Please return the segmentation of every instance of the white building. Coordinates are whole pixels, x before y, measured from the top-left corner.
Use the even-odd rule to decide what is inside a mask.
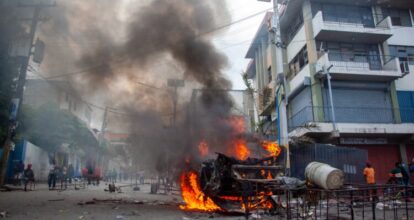
[[[356,0],[350,1],[328,0],[280,0],[280,22],[282,37],[284,72],[287,84],[287,93],[279,95],[288,100],[287,111],[287,119],[289,127],[289,137],[310,137],[318,142],[357,147],[367,150],[369,159],[376,167],[380,183],[387,179],[387,174],[397,161],[407,161],[414,158],[414,21],[414,1],[406,0],[378,1]],[[262,120],[277,126],[277,118],[274,101],[277,87],[275,83],[276,73],[273,69],[269,34],[270,13],[264,19],[245,58],[252,59],[252,64],[247,67],[248,77],[253,80],[257,93],[256,100]],[[327,77],[322,70],[328,68],[332,78],[330,91]],[[331,90],[333,103],[329,100]]]

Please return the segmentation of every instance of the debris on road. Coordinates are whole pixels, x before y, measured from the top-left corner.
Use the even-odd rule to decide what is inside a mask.
[[[8,212],[7,211],[4,211],[0,212],[0,217],[2,218],[6,218],[8,214]]]
[[[54,202],[63,201],[66,199],[61,198],[63,199],[53,199],[47,200],[50,202]]]

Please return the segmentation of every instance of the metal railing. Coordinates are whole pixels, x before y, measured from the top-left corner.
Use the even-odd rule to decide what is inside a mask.
[[[398,66],[396,65],[392,66],[390,62],[395,61],[396,57],[392,56],[371,55],[355,53],[344,53],[330,52],[327,54],[330,63],[336,68],[346,69],[348,71],[360,71],[367,70],[365,71],[380,70],[387,70],[398,71]]]
[[[376,23],[375,23],[373,14],[360,14],[357,16],[349,14],[346,15],[348,16],[338,16],[338,14],[332,13],[328,13],[321,11],[319,12],[322,13],[322,18],[324,22],[329,23],[333,23],[337,25],[344,26],[349,26],[365,28],[373,28],[386,29],[390,29],[390,27],[388,26],[384,26],[380,25],[386,18],[386,17]],[[364,17],[368,17],[369,15],[372,19],[363,19]]]
[[[335,114],[337,123],[396,123],[394,115],[394,108],[361,107],[335,107]],[[299,127],[302,127],[308,123],[313,122],[323,122],[327,123],[332,122],[331,111],[331,107],[307,106],[291,116],[288,121],[289,126],[289,130],[291,131]],[[401,113],[404,113],[402,118],[403,122],[405,121],[414,120],[414,109],[401,109]],[[319,114],[324,117],[313,117]],[[410,116],[411,112],[413,115]]]

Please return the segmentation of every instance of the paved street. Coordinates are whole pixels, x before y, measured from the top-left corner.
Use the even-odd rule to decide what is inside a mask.
[[[13,220],[30,219],[43,219],[41,220],[54,219],[100,219],[104,220],[121,219],[163,219],[167,220],[196,219],[207,219],[214,216],[214,219],[244,219],[240,217],[226,217],[215,214],[211,217],[209,214],[197,213],[186,213],[180,210],[178,206],[181,201],[180,196],[168,195],[151,195],[149,185],[144,185],[140,191],[133,191],[131,187],[122,187],[122,193],[111,193],[104,191],[104,184],[98,187],[94,186],[90,186],[86,189],[74,190],[73,188],[63,191],[49,191],[46,185],[42,184],[37,186],[35,191],[23,192],[25,191],[0,192],[0,212],[7,211],[7,219]],[[127,186],[127,183],[122,184]]]

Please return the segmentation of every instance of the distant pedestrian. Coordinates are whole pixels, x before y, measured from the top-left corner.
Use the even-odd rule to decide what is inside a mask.
[[[408,167],[402,162],[400,162],[399,165],[403,178],[403,184],[406,186],[408,186],[410,181],[410,175]]]
[[[366,184],[370,185],[374,185],[376,183],[375,178],[375,170],[372,166],[371,163],[367,162],[366,165],[366,166],[363,171],[363,176],[364,174]]]
[[[414,184],[414,157],[408,166],[410,175],[411,178],[410,178],[412,182],[411,183],[413,186]]]
[[[64,165],[60,171],[60,177],[61,185],[61,189],[67,189],[67,185],[68,177],[67,172],[68,174],[67,169],[67,167],[65,166]]]
[[[32,164],[28,164],[27,167],[28,168],[24,170],[23,178],[24,180],[24,191],[27,191],[27,185],[31,182],[33,185],[35,182],[35,178],[34,173],[32,169]]]
[[[54,161],[53,160],[52,165],[51,163],[49,169],[48,182],[49,190],[54,189],[56,186],[56,182],[57,168]]]
[[[67,172],[67,177],[70,184],[72,183],[72,179],[74,178],[74,169],[72,164],[69,164]]]

